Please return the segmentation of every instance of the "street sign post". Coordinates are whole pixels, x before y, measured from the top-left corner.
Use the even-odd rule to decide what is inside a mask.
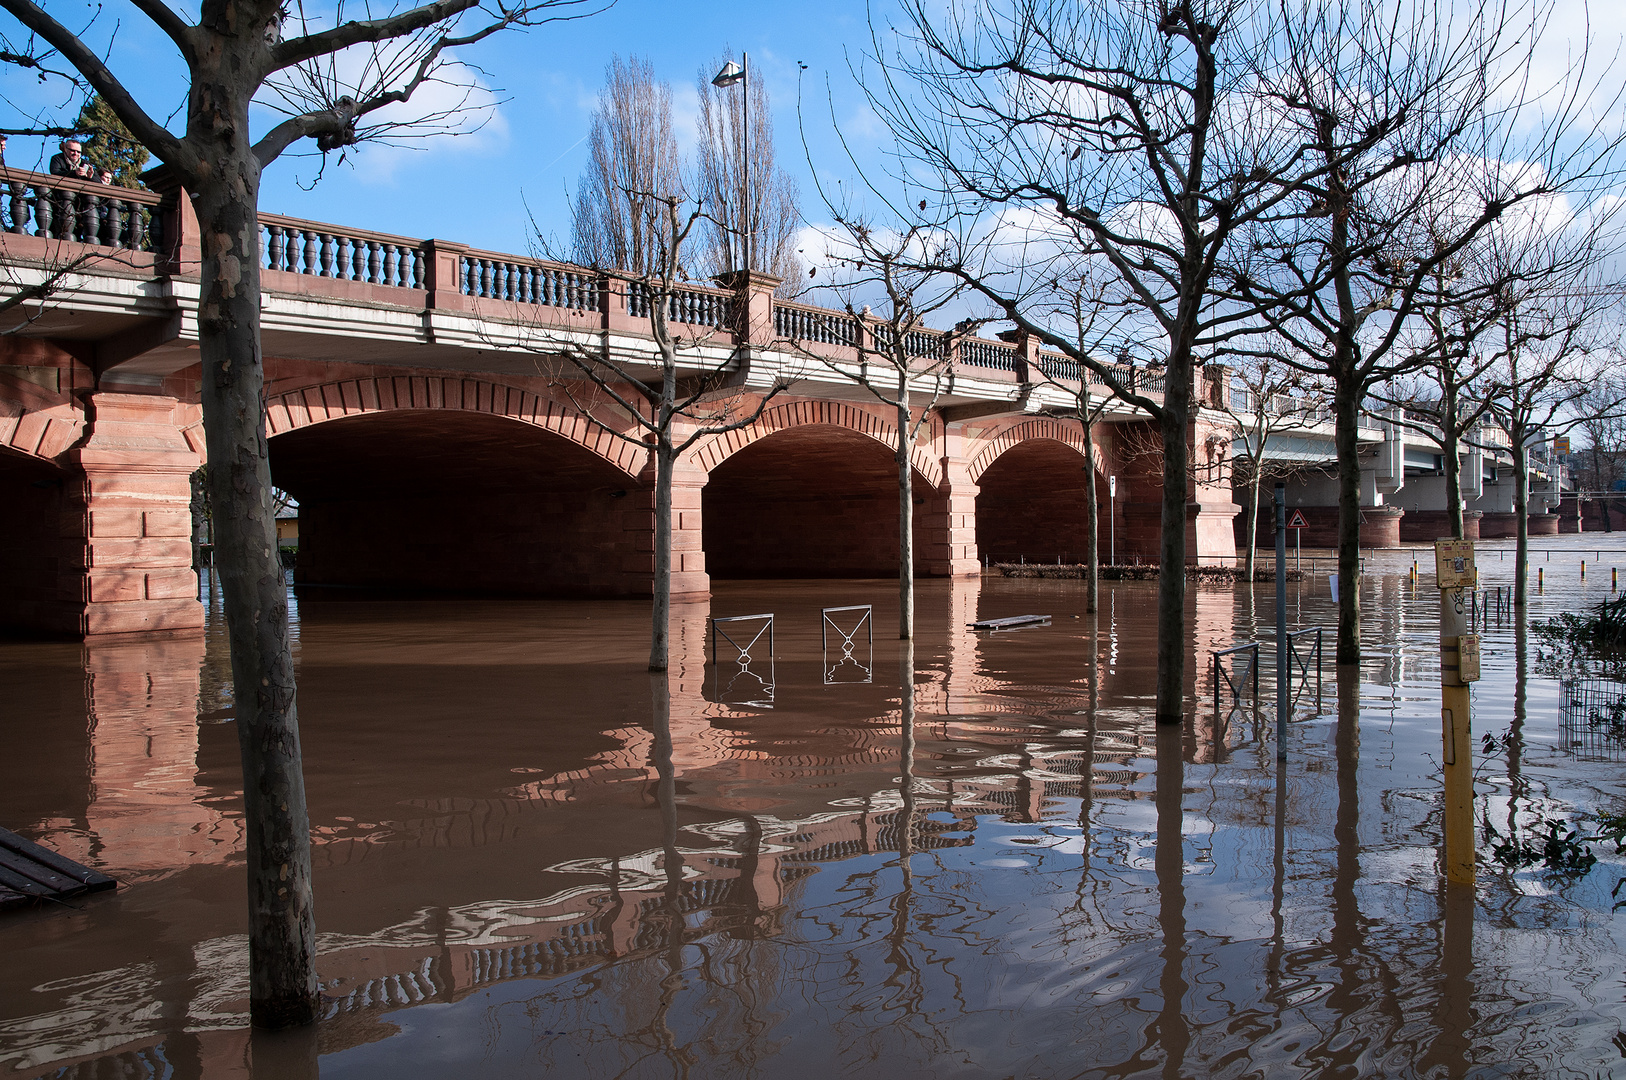
[[[1475,587],[1477,580],[1473,541],[1441,539],[1435,542],[1437,584],[1440,596],[1440,633],[1445,860],[1446,880],[1457,885],[1472,885],[1474,878],[1472,746],[1469,684],[1480,678],[1480,643],[1477,635],[1469,633],[1466,591]]]
[[[1302,535],[1302,530],[1308,527],[1308,522],[1300,509],[1294,509],[1286,524],[1286,528],[1293,530],[1295,534],[1295,570],[1301,570]]]

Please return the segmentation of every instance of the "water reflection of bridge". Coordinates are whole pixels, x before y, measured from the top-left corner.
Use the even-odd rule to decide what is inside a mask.
[[[331,1049],[383,1036],[388,1012],[427,1000],[452,1001],[505,980],[549,978],[613,959],[648,957],[713,935],[741,941],[779,938],[788,897],[823,866],[895,862],[901,853],[964,847],[983,819],[1033,824],[1060,800],[1150,800],[1153,750],[1134,687],[1149,682],[1149,663],[1113,654],[1120,627],[1110,611],[1094,631],[1063,622],[1081,649],[1062,672],[1023,682],[1010,655],[1033,639],[980,637],[962,629],[979,610],[975,581],[922,597],[932,629],[917,646],[913,723],[904,724],[894,659],[884,651],[875,673],[885,686],[847,714],[833,710],[813,738],[794,693],[786,692],[782,714],[729,708],[704,699],[705,665],[693,649],[705,616],[692,611],[675,630],[682,660],[673,679],[670,715],[648,711],[598,733],[606,744],[565,767],[514,773],[511,783],[478,793],[401,798],[314,815],[317,874],[347,891],[408,860],[500,847],[521,864],[548,850],[536,837],[580,831],[605,810],[639,806],[668,820],[668,843],[654,846],[618,832],[600,852],[529,862],[526,879],[547,887],[527,893],[505,877],[506,898],[450,899],[368,926],[369,901],[327,903],[325,925],[364,924],[323,934],[320,966],[333,1024],[324,1035]],[[99,642],[73,648],[84,664],[88,802],[34,819],[30,832],[133,883],[195,876],[242,858],[235,772],[219,753],[230,703],[216,700],[223,654],[184,640]],[[175,993],[163,975],[137,966],[106,971],[61,992],[62,1005],[0,1029],[0,1042],[29,1046],[28,1059],[44,1067],[120,1056],[134,1073],[179,1051],[160,1021],[135,1005]],[[213,916],[178,964],[193,995],[179,1004],[210,1077],[241,1069],[244,947],[229,918]],[[1237,634],[1235,593],[1194,589],[1196,649]],[[319,664],[304,674],[312,753],[322,752],[323,699],[331,696]],[[684,790],[663,796],[657,734],[664,721],[672,733],[671,774]],[[302,625],[303,649],[320,650],[324,624],[313,616]],[[480,874],[485,862],[453,859],[442,873]],[[1187,749],[1195,761],[1213,750],[1198,728]],[[838,775],[853,792],[820,789]],[[1200,666],[1193,664],[1193,691],[1205,693]],[[403,738],[418,729],[403,715]]]

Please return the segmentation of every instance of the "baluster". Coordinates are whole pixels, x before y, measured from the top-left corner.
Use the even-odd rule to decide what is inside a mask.
[[[100,199],[99,220],[99,231],[101,243],[106,246],[117,247],[119,242],[119,229],[121,217],[119,201],[110,195],[101,195]]]
[[[262,226],[265,234],[265,247],[264,254],[266,268],[272,270],[281,270],[285,244],[282,228],[273,224]]]
[[[26,197],[26,185],[15,180],[8,181],[9,193],[10,217],[8,225],[8,231],[19,234],[26,234],[28,220],[30,213],[29,203]]]
[[[381,247],[381,255],[380,259],[383,284],[396,285],[404,284],[404,252],[397,244],[384,243]]]
[[[60,230],[60,217],[59,196],[55,189],[36,186],[34,204],[36,231],[36,236],[56,238]]]
[[[94,243],[96,234],[95,214],[92,205],[93,196],[82,192],[70,194],[70,237],[82,243]]]
[[[317,234],[309,230],[298,230],[297,234],[302,240],[302,265],[298,272],[308,276],[315,276],[319,271],[319,266]]]
[[[382,245],[376,241],[368,241],[367,262],[365,280],[375,284],[386,284],[381,275],[382,263]]]
[[[367,280],[368,242],[357,238],[350,238],[350,281],[363,282]]]
[[[520,300],[518,274],[519,267],[511,262],[498,264],[501,280],[499,290],[503,298],[512,302]]]
[[[479,289],[477,295],[488,298],[492,296],[493,282],[493,266],[491,260],[487,259],[478,260],[477,271],[478,275]]]
[[[464,257],[460,257],[461,264],[463,269],[463,286],[462,291],[467,295],[477,295],[477,266],[475,260]]]
[[[326,277],[333,277],[334,259],[336,243],[335,237],[330,234],[320,233],[318,237],[319,247],[319,276]]]

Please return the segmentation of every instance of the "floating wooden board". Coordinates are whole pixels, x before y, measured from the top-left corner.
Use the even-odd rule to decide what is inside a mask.
[[[90,892],[114,888],[116,881],[0,827],[0,909],[35,904],[45,900],[60,900]]]
[[[1004,630],[1027,626],[1038,625],[1049,623],[1052,617],[1048,615],[1022,615],[996,619],[981,620],[968,625],[974,630]]]

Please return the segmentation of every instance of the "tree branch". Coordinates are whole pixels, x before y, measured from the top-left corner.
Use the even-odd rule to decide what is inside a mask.
[[[182,141],[149,117],[101,60],[73,34],[30,0],[0,0],[0,6],[61,53],[115,112],[133,135],[161,160],[187,174],[195,174],[198,162],[196,156]]]

